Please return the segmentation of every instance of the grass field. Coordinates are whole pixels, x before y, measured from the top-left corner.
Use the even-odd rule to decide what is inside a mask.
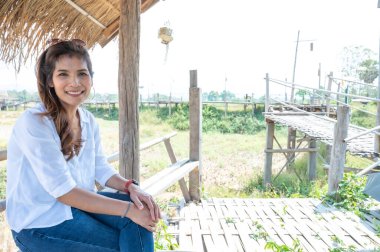
[[[264,165],[265,129],[253,134],[224,134],[216,132],[207,132],[202,134],[202,197],[255,197],[306,196],[310,195],[317,196],[322,194],[327,181],[326,175],[323,173],[320,162],[318,168],[319,180],[312,186],[303,178],[307,177],[307,154],[302,155],[296,162],[295,168],[304,180],[300,182],[293,172],[286,172],[277,179],[276,184],[278,188],[267,192],[262,191],[262,172]],[[168,123],[158,116],[156,109],[145,109],[140,114],[140,144],[175,131]],[[143,181],[171,163],[166,151],[164,144],[159,144],[141,152],[141,177]],[[108,114],[107,109],[100,113],[95,113],[97,122],[99,123],[102,142],[105,154],[109,155],[118,150],[118,123],[117,116]],[[5,149],[14,123],[23,111],[0,111],[0,149]],[[189,131],[178,131],[177,135],[170,140],[178,160],[189,157]],[[181,197],[179,186],[174,185],[158,197],[161,207],[166,210],[168,201],[177,202]],[[6,162],[2,161],[0,165],[0,199],[5,197],[5,170]],[[282,146],[286,146],[287,129],[276,127],[276,137]],[[273,170],[275,171],[281,168],[285,160],[282,154],[273,154]],[[353,167],[360,167],[364,161],[349,156],[348,160]],[[4,213],[0,217],[0,230],[5,227]],[[114,168],[117,169],[117,163]]]

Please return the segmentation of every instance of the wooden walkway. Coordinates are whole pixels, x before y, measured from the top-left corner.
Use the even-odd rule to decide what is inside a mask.
[[[295,240],[299,241],[302,251],[328,251],[333,248],[342,249],[337,251],[371,251],[380,248],[380,238],[376,235],[380,222],[380,212],[375,210],[371,214],[365,215],[364,221],[352,213],[325,206],[317,199],[304,198],[252,199],[214,199],[202,200],[201,204],[191,204],[181,209],[178,230],[174,232],[178,235],[180,247],[178,251],[195,251],[199,252],[206,251],[263,251],[268,241],[272,241],[279,245],[285,244],[290,248],[294,248],[293,244]],[[347,250],[351,246],[352,250]]]
[[[330,118],[326,117],[324,118],[320,116],[317,117],[315,116],[305,114],[295,115],[288,115],[285,112],[282,116],[281,113],[271,114],[269,113],[264,116],[268,119],[278,124],[286,126],[291,127],[299,131],[303,132],[309,136],[321,141],[331,146],[333,141],[334,127],[336,121]],[[376,156],[374,152],[374,133],[370,133],[349,141],[347,145],[347,149],[351,154],[355,155],[359,155],[365,157],[371,157]],[[354,136],[359,134],[367,130],[367,129],[356,126],[350,125],[348,132],[348,137]]]

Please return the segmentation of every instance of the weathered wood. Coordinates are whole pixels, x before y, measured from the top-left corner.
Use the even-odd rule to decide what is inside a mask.
[[[376,135],[375,133],[374,140],[374,152],[376,153],[380,153],[380,135],[378,134]],[[380,124],[380,103],[378,100],[377,104],[376,121],[376,126],[379,126]],[[377,99],[380,99],[380,78],[379,76],[378,78],[377,95]],[[379,9],[380,7],[380,0],[379,0],[378,5]],[[380,77],[380,66],[378,69],[379,73],[379,75]],[[377,133],[380,133],[380,130],[377,130]],[[380,53],[379,55],[379,63],[380,61]],[[379,51],[380,49],[380,42],[379,44]]]
[[[7,159],[7,150],[1,150],[0,153],[0,161],[3,161]]]
[[[329,80],[328,81],[328,91],[330,92],[326,93],[325,92],[326,107],[326,111],[328,118],[330,114],[330,102],[331,92],[330,94],[333,78],[333,72],[329,72],[331,73],[328,76]]]
[[[139,165],[140,167],[139,146],[139,117],[138,106],[139,60],[140,18],[141,1],[137,0],[120,0],[120,16],[119,39],[119,78],[118,82],[119,94],[119,143],[120,157],[119,172],[123,177],[132,178],[139,180],[140,176]]]
[[[296,143],[296,137],[297,131],[293,128],[292,127],[288,127],[288,131],[287,148],[290,149],[295,149]],[[295,153],[291,153],[287,156],[290,157],[287,159],[291,160],[287,165],[287,169],[290,169],[291,166],[293,166],[295,158]]]
[[[180,161],[175,164],[162,170],[156,174],[152,177],[146,180],[141,184],[141,188],[146,192],[154,196],[155,196],[162,192],[178,181],[193,170],[197,170],[199,165],[199,161],[194,161],[183,164],[183,161]]]
[[[199,168],[192,171],[189,175],[189,189],[191,200],[198,201],[200,200],[200,190],[202,169],[201,160],[201,146],[202,118],[202,110],[201,89],[197,87],[197,70],[190,70],[190,81],[189,98],[190,140],[190,150],[189,156],[191,161],[200,161]]]
[[[334,128],[334,140],[332,149],[331,154],[331,160],[329,172],[328,177],[328,193],[331,194],[337,190],[339,182],[342,180],[343,176],[345,160],[347,144],[344,140],[347,136],[349,123],[349,111],[350,111],[349,107],[343,106],[339,106],[337,112],[337,122]]]
[[[308,171],[309,181],[311,181],[315,179],[316,177],[317,159],[317,152],[313,151],[310,151],[309,154],[308,167]],[[317,146],[316,139],[313,138],[309,140],[309,148],[312,149],[318,149],[316,148]]]
[[[172,164],[175,164],[177,161],[176,157],[171,144],[170,142],[170,138],[164,140],[165,146],[168,154],[170,158]],[[191,198],[190,199],[190,194],[186,184],[186,182],[184,178],[182,178],[177,182],[179,182],[180,188],[186,202],[189,202]]]
[[[380,246],[380,240],[376,235],[375,229],[369,226],[378,221],[377,215],[368,215],[368,220],[362,220],[353,213],[340,211],[334,207],[324,206],[320,200],[295,198],[241,199],[213,199],[202,200],[202,204],[198,205],[192,204],[186,206],[180,210],[179,231],[174,230],[173,234],[179,234],[179,248],[193,251],[263,251],[268,240],[273,240],[279,245],[284,244],[291,248],[295,239],[300,241],[302,251],[327,251],[339,246],[343,247],[354,246],[356,251],[371,251]],[[339,245],[334,241],[334,236],[343,241]]]
[[[273,149],[274,131],[275,130],[274,123],[273,121],[267,120],[266,123],[266,148],[267,152],[265,154],[264,176],[263,182],[265,187],[271,184],[272,168],[272,161],[273,153],[269,151],[269,150]]]
[[[162,137],[157,138],[145,143],[141,144],[140,147],[140,151],[147,149],[155,145],[164,141],[164,142],[177,134],[177,132],[173,132],[171,133],[166,135]],[[119,160],[119,152],[115,152],[107,157],[107,161],[110,163],[115,162]]]
[[[267,150],[269,149],[264,150],[264,152],[279,153],[287,153],[304,152],[317,152],[318,150],[318,148],[314,148],[316,147],[312,148],[306,148],[290,149],[271,149]]]

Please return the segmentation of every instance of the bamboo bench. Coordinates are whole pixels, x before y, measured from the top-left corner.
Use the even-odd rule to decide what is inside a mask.
[[[186,202],[190,201],[190,196],[188,188],[184,179],[184,177],[192,171],[198,169],[199,165],[199,161],[191,161],[188,159],[177,161],[172,147],[170,141],[170,139],[178,133],[174,132],[164,136],[145,143],[140,146],[140,151],[147,149],[159,143],[164,142],[167,152],[170,158],[172,164],[141,183],[141,188],[150,194],[155,196],[164,191],[178,181],[183,195]],[[107,157],[108,162],[112,163],[118,161],[119,155],[118,151]],[[0,212],[5,211],[6,209],[6,200],[0,200]],[[7,160],[7,154],[6,150],[4,151],[0,151],[0,161]]]

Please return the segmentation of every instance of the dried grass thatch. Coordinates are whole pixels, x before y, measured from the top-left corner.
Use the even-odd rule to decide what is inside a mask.
[[[78,38],[86,41],[89,48],[93,47],[97,43],[104,46],[117,35],[118,31],[120,14],[119,0],[10,0],[0,0],[0,60],[17,65],[25,62],[28,58],[35,57],[40,54],[41,50],[45,48],[47,40],[51,38]],[[142,0],[141,7],[143,13],[159,0]]]

